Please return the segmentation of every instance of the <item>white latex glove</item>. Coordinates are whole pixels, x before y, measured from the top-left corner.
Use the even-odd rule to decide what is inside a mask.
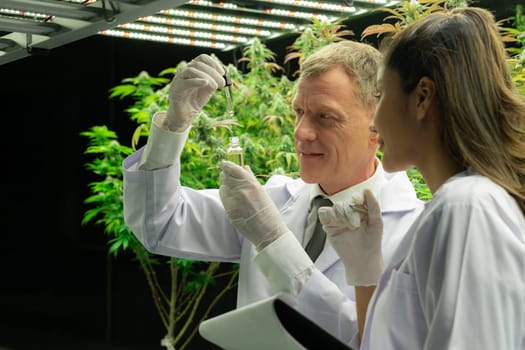
[[[327,235],[328,240],[342,260],[345,266],[347,283],[356,286],[367,286],[376,285],[384,268],[382,252],[382,240],[383,224],[379,204],[370,190],[364,190],[363,194],[364,200],[362,205],[355,205],[355,201],[347,201],[337,202],[331,207],[321,207],[318,212],[319,218]]]
[[[200,111],[217,89],[225,86],[225,81],[224,76],[226,72],[222,65],[217,60],[206,54],[201,54],[195,58],[186,65],[178,69],[170,85],[169,92],[169,105],[165,122],[169,130],[174,131],[181,132],[187,129],[198,115]]]
[[[253,243],[258,251],[259,251],[289,230],[282,220],[278,209],[257,180],[249,167],[242,167],[230,161],[222,161],[220,164],[221,171],[220,175],[221,185],[219,190],[219,194],[230,221],[235,228],[244,236]]]

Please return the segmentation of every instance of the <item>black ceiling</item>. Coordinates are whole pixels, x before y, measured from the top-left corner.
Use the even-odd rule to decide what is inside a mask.
[[[381,0],[356,0],[310,1],[288,0],[215,1],[193,0],[189,1],[177,0],[0,0],[0,65],[39,52],[49,50],[86,37],[98,34],[163,42],[177,45],[200,46],[226,51],[245,44],[255,37],[267,40],[281,36],[288,33],[297,32],[315,18],[330,20],[356,17],[382,6],[393,5],[399,1]]]
[[[267,41],[293,33],[297,33],[315,18],[330,20],[343,19],[346,26],[353,30],[353,24],[362,22],[363,17],[371,16],[378,7],[392,7],[401,1],[379,0],[335,0],[327,1],[305,0],[233,0],[229,1],[179,0],[0,0],[0,65],[37,53],[43,53],[57,47],[97,34],[116,36],[123,38],[156,41],[174,45],[207,47],[218,50],[226,51],[248,44],[255,36]],[[478,0],[470,4],[492,9],[501,18],[513,15],[516,4],[523,2],[518,0]],[[377,16],[373,19],[377,24]]]

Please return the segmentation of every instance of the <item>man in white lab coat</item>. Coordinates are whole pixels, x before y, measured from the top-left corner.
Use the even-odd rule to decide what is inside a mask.
[[[386,262],[410,225],[422,209],[422,202],[417,199],[413,187],[404,172],[388,174],[383,171],[380,161],[376,157],[377,135],[368,128],[376,106],[375,87],[376,73],[382,57],[376,49],[363,43],[345,41],[325,46],[309,57],[302,65],[293,106],[297,116],[294,134],[296,149],[300,164],[300,180],[278,175],[271,177],[263,187],[280,217],[260,217],[246,218],[244,229],[236,230],[226,212],[217,189],[195,190],[180,185],[180,155],[193,120],[215,90],[224,86],[224,67],[209,55],[200,55],[178,71],[170,86],[170,103],[167,112],[159,112],[153,118],[147,145],[128,157],[124,163],[124,206],[126,223],[149,251],[158,254],[196,260],[232,262],[240,262],[237,307],[243,306],[282,292],[289,293],[297,298],[297,309],[346,344],[357,331],[355,304],[353,287],[346,284],[344,265],[332,247],[321,238],[320,253],[307,253],[305,249],[314,233],[313,225],[308,224],[310,204],[315,197],[323,196],[333,203],[354,198],[360,202],[364,188],[372,190],[377,197],[382,210],[384,229],[382,249]],[[225,181],[235,181],[235,167],[226,161],[221,165]],[[314,219],[318,211],[312,210]]]

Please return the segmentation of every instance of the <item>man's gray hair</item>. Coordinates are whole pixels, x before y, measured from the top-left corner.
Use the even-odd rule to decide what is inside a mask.
[[[358,42],[349,40],[345,40],[334,43],[331,43],[322,47],[306,58],[300,66],[300,74],[298,82],[302,80],[317,76],[329,70],[338,66],[343,67],[347,74],[358,83],[360,89],[360,93],[358,97],[362,102],[364,106],[373,107],[377,104],[376,92],[377,92],[376,86],[377,72],[379,67],[382,63],[382,55],[379,50],[368,44]]]

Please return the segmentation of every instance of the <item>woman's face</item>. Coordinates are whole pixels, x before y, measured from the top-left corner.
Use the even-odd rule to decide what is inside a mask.
[[[377,89],[380,95],[379,103],[373,121],[373,126],[379,134],[379,148],[383,155],[383,166],[385,170],[390,172],[406,170],[415,164],[418,153],[418,144],[420,144],[420,137],[419,126],[416,117],[416,109],[417,103],[415,93],[411,92],[407,94],[403,92],[400,78],[397,72],[388,68],[381,68],[378,73]]]

